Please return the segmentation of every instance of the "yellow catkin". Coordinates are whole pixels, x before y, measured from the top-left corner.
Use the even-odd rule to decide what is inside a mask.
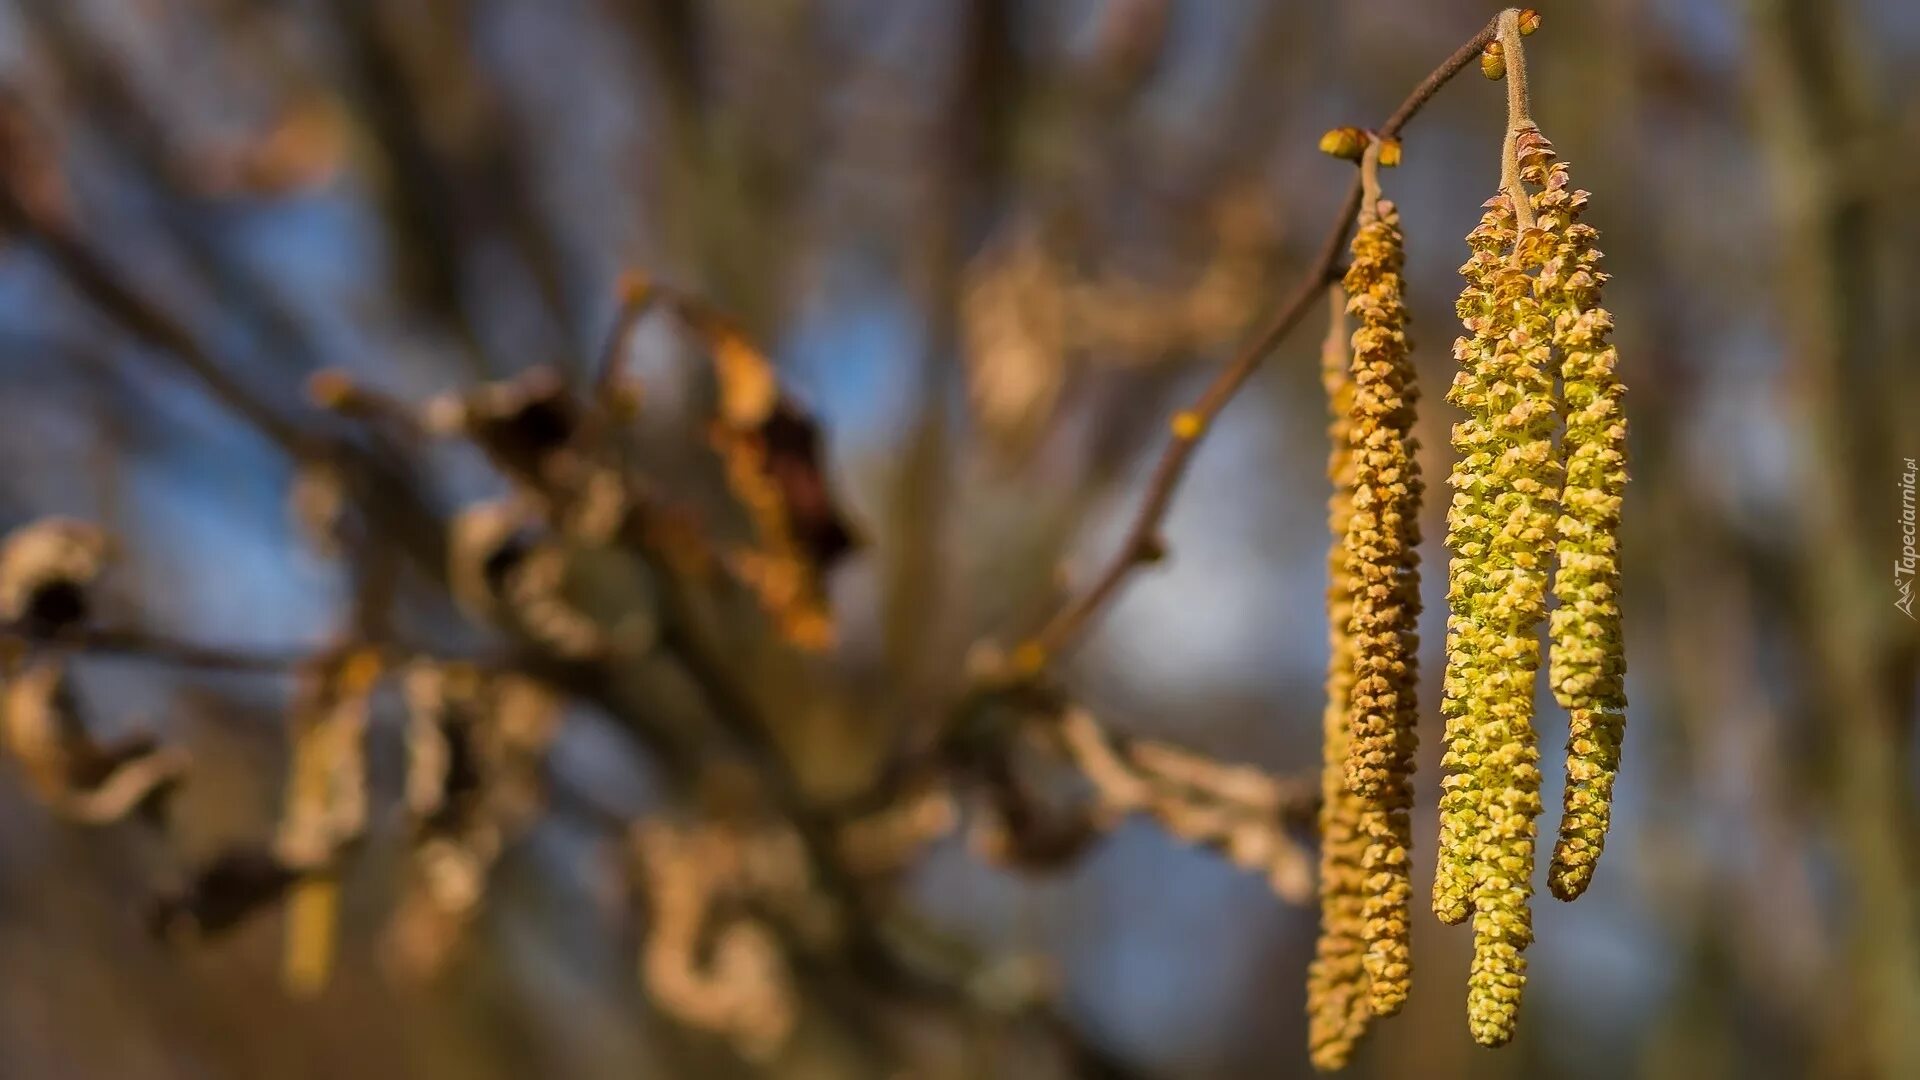
[[[1327,508],[1330,534],[1328,607],[1330,648],[1323,727],[1324,749],[1320,824],[1320,933],[1307,981],[1309,1059],[1318,1070],[1343,1069],[1368,1025],[1367,977],[1364,962],[1364,873],[1361,865],[1366,845],[1361,829],[1362,802],[1346,787],[1347,703],[1353,679],[1353,655],[1348,630],[1352,609],[1352,584],[1346,568],[1344,539],[1353,504],[1353,456],[1349,441],[1353,392],[1342,292],[1330,289],[1330,331],[1322,356],[1322,376],[1330,406],[1328,475],[1333,487]]]
[[[1488,537],[1476,588],[1466,597],[1458,647],[1462,656],[1463,719],[1478,757],[1476,784],[1486,819],[1471,873],[1475,954],[1468,991],[1469,1028],[1477,1042],[1496,1047],[1512,1038],[1525,976],[1524,950],[1532,941],[1530,910],[1536,817],[1540,813],[1538,751],[1532,725],[1533,688],[1540,658],[1538,628],[1543,618],[1561,472],[1553,441],[1557,420],[1549,318],[1529,283],[1550,249],[1538,228],[1520,232],[1510,269],[1494,271],[1505,333],[1478,357],[1480,398],[1474,405],[1477,423],[1483,425],[1491,469],[1480,481]],[[1523,134],[1516,144],[1522,180],[1544,168],[1539,142]]]
[[[1608,342],[1613,320],[1600,301],[1606,275],[1598,270],[1597,232],[1579,221],[1589,193],[1570,188],[1566,163],[1555,161],[1545,138],[1539,138],[1526,182],[1543,185],[1533,199],[1537,222],[1551,243],[1535,283],[1560,361],[1565,427],[1561,443],[1566,472],[1557,531],[1556,608],[1551,617],[1550,685],[1570,718],[1564,803],[1559,835],[1548,876],[1550,890],[1563,901],[1577,898],[1589,884],[1606,835],[1625,719],[1624,665],[1619,598],[1618,528],[1624,486],[1626,429],[1613,345]]]
[[[1499,344],[1512,328],[1513,301],[1529,286],[1508,258],[1514,235],[1514,214],[1503,196],[1489,200],[1481,221],[1467,238],[1472,256],[1459,270],[1466,282],[1455,309],[1469,335],[1456,339],[1453,353],[1460,364],[1447,398],[1467,415],[1450,430],[1457,461],[1449,479],[1453,492],[1448,513],[1449,582],[1449,623],[1441,711],[1446,720],[1439,811],[1440,824],[1433,903],[1437,917],[1452,925],[1470,917],[1481,842],[1488,834],[1490,792],[1482,786],[1483,749],[1471,707],[1484,670],[1493,658],[1484,645],[1485,629],[1479,604],[1494,585],[1487,560],[1494,530],[1491,505],[1495,466],[1503,453],[1487,413],[1489,379]]]
[[[1359,320],[1352,338],[1353,403],[1349,439],[1354,458],[1353,508],[1345,535],[1346,570],[1354,587],[1350,628],[1355,677],[1348,703],[1347,787],[1364,801],[1365,938],[1370,1007],[1375,1015],[1392,1015],[1405,1003],[1410,979],[1409,942],[1411,777],[1416,743],[1417,622],[1420,602],[1417,577],[1418,509],[1422,492],[1412,432],[1416,392],[1405,327],[1407,318],[1401,272],[1405,252],[1397,212],[1391,202],[1380,200],[1364,208],[1351,247],[1352,262],[1344,280],[1350,314]]]

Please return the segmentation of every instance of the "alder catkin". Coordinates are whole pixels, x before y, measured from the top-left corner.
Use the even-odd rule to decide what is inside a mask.
[[[1370,1018],[1364,957],[1364,875],[1361,864],[1366,845],[1362,829],[1362,802],[1346,787],[1347,703],[1353,680],[1353,653],[1347,627],[1352,611],[1352,581],[1346,570],[1344,541],[1353,503],[1353,455],[1350,442],[1353,389],[1342,291],[1330,290],[1330,331],[1322,352],[1322,377],[1330,410],[1328,475],[1333,487],[1327,510],[1331,544],[1328,561],[1329,658],[1323,726],[1324,750],[1320,812],[1320,932],[1307,980],[1308,1039],[1310,1059],[1317,1070],[1330,1071],[1345,1067]]]
[[[1360,321],[1352,337],[1353,402],[1349,440],[1353,455],[1353,506],[1345,534],[1346,570],[1354,588],[1349,626],[1355,676],[1348,702],[1347,788],[1363,801],[1366,970],[1369,978],[1369,1006],[1375,1015],[1392,1015],[1405,1001],[1410,977],[1409,942],[1411,776],[1416,745],[1417,621],[1420,603],[1417,572],[1418,510],[1422,488],[1414,455],[1417,446],[1412,433],[1417,392],[1405,329],[1407,318],[1401,272],[1405,251],[1394,204],[1377,199],[1364,207],[1351,247],[1352,262],[1344,279],[1349,313]]]
[[[1562,820],[1548,878],[1551,891],[1562,900],[1576,899],[1589,885],[1607,830],[1625,720],[1624,665],[1619,598],[1618,528],[1624,487],[1626,430],[1608,312],[1600,303],[1606,275],[1598,269],[1597,231],[1579,221],[1589,193],[1570,187],[1566,163],[1556,161],[1548,141],[1538,136],[1535,147],[1521,179],[1543,187],[1533,198],[1537,223],[1549,239],[1549,250],[1534,283],[1559,357],[1565,425],[1562,441],[1565,476],[1557,535],[1557,564],[1553,589],[1558,605],[1551,617],[1550,685],[1570,720]]]

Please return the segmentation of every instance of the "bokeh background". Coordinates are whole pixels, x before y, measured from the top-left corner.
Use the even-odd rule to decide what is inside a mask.
[[[617,276],[635,267],[708,299],[755,334],[826,429],[829,469],[868,545],[833,576],[842,642],[819,661],[740,657],[740,678],[769,692],[793,741],[853,770],[961,693],[972,646],[1026,634],[1117,545],[1172,413],[1255,329],[1318,246],[1351,169],[1313,151],[1324,128],[1375,122],[1494,11],[1461,1],[1288,4],[1246,0],[12,0],[0,6],[0,80],[49,139],[79,235],[146,299],[178,320],[246,397],[317,427],[300,385],[328,365],[409,399],[546,364],[586,372],[614,315]],[[1632,423],[1626,594],[1632,708],[1613,831],[1596,885],[1573,906],[1541,896],[1521,1035],[1498,1054],[1471,1045],[1462,1013],[1470,934],[1415,913],[1416,990],[1404,1015],[1378,1027],[1351,1074],[1384,1077],[1920,1077],[1920,949],[1915,817],[1920,628],[1894,608],[1902,459],[1920,455],[1919,7],[1904,0],[1610,0],[1548,4],[1530,47],[1537,119],[1594,198]],[[276,811],[287,680],[102,656],[81,661],[80,692],[103,726],[156,725],[198,759],[172,834],[65,827],[0,779],[0,1074],[13,1078],[736,1076],[761,1072],[655,1012],[636,980],[616,841],[594,822],[555,813],[508,854],[470,956],[437,988],[395,987],[372,956],[399,841],[375,839],[351,887],[339,977],[313,1002],[280,993],[273,915],[205,948],[164,948],[141,928],[142,899],[189,859],[266,827]],[[1045,957],[1078,1060],[1044,1029],[967,1008],[886,1013],[885,1051],[814,1038],[764,1071],[791,1076],[1305,1076],[1303,985],[1316,919],[1218,858],[1135,822],[1059,873],[1026,876],[982,864],[957,837],[933,846],[902,888],[916,916],[989,954]],[[28,234],[0,238],[0,525],[58,512],[102,522],[122,543],[107,608],[119,620],[192,641],[298,653],[343,630],[351,575],[307,545],[285,510],[294,466],[271,441],[93,298]],[[1110,726],[1291,775],[1315,771],[1325,654],[1324,410],[1311,319],[1232,403],[1181,492],[1166,530],[1171,559],[1138,578],[1061,671],[1065,687]],[[1418,116],[1386,191],[1403,206],[1424,408],[1422,466],[1443,493],[1455,266],[1498,173],[1502,91],[1469,70]],[[622,737],[618,717],[574,709],[553,769],[631,814],[660,803],[659,765]],[[635,345],[662,464],[699,449],[681,344],[660,333]],[[478,639],[423,574],[403,574],[392,618],[414,638],[458,644]],[[1441,499],[1430,495],[1424,700],[1438,700]],[[425,470],[444,508],[498,491],[478,459],[448,451]],[[1439,718],[1428,709],[1418,798],[1434,802]],[[376,787],[396,786],[397,734],[376,727]],[[1430,881],[1431,815],[1417,823],[1417,898]],[[1540,740],[1553,761],[1565,718],[1543,697]]]

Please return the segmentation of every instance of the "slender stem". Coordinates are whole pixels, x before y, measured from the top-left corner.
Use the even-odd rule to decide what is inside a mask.
[[[1121,545],[1085,593],[1065,605],[1016,655],[1020,668],[1031,674],[1077,639],[1093,618],[1112,600],[1135,569],[1160,557],[1164,549],[1157,535],[1194,452],[1223,408],[1320,298],[1323,289],[1337,274],[1339,256],[1362,201],[1362,183],[1357,176],[1312,262],[1266,328],[1221,371],[1191,407],[1175,415],[1171,439],[1154,470],[1142,501]],[[1437,91],[1475,59],[1498,34],[1500,19],[1491,21],[1431,72],[1375,132],[1378,141],[1395,137]]]
[[[1382,198],[1378,174],[1383,143],[1381,139],[1370,139],[1362,155],[1360,166],[1360,176],[1362,188],[1362,199],[1357,223],[1364,225],[1376,220],[1379,216],[1378,205]]]
[[[631,272],[622,278],[620,286],[620,303],[613,328],[608,334],[591,378],[592,396],[601,401],[620,380],[635,333],[642,320],[662,294],[662,290],[650,278]]]
[[[117,271],[89,245],[63,227],[31,216],[25,204],[0,185],[0,221],[11,223],[37,246],[83,296],[201,385],[218,402],[298,460],[314,454],[317,441],[267,405],[216,362],[182,324],[130,288]]]
[[[112,264],[77,233],[68,214],[33,193],[36,185],[61,181],[54,163],[39,156],[32,147],[34,124],[22,102],[9,91],[0,90],[0,159],[7,163],[0,171],[0,227],[29,239],[84,297],[123,326],[132,336],[159,351],[219,402],[297,459],[309,457],[315,448],[313,437],[269,406],[218,363],[186,326],[140,294]]]
[[[63,632],[50,639],[29,639],[57,650],[69,650],[83,655],[110,656],[203,670],[236,673],[280,674],[292,672],[311,659],[317,650],[299,649],[249,650],[177,640],[131,628],[85,628]]]
[[[1516,235],[1523,234],[1534,226],[1531,204],[1520,177],[1518,155],[1518,143],[1521,135],[1538,129],[1530,114],[1530,99],[1519,8],[1509,8],[1497,18],[1498,37],[1503,53],[1507,89],[1508,119],[1503,145],[1501,189],[1508,197],[1516,218]]]

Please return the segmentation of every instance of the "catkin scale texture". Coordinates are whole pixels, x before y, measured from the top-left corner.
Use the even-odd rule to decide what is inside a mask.
[[[1453,353],[1460,364],[1447,399],[1467,415],[1450,430],[1457,461],[1449,479],[1453,492],[1448,514],[1448,547],[1453,553],[1448,576],[1449,624],[1441,710],[1446,720],[1439,813],[1440,827],[1433,905],[1436,915],[1446,923],[1463,923],[1472,913],[1473,887],[1482,839],[1489,834],[1489,791],[1484,787],[1481,766],[1486,749],[1473,719],[1479,683],[1489,676],[1493,658],[1478,604],[1493,585],[1487,562],[1494,530],[1492,504],[1494,467],[1502,455],[1487,412],[1489,381],[1498,345],[1510,323],[1511,308],[1526,283],[1507,258],[1514,234],[1514,214],[1503,197],[1487,203],[1481,222],[1468,236],[1471,258],[1459,269],[1466,283],[1455,309],[1469,334],[1456,340]]]
[[[1329,501],[1329,660],[1323,728],[1324,750],[1320,812],[1320,933],[1308,972],[1307,995],[1309,1057],[1316,1069],[1331,1071],[1345,1067],[1370,1018],[1363,932],[1365,913],[1363,858],[1366,844],[1362,830],[1363,802],[1346,787],[1347,703],[1353,680],[1353,653],[1347,627],[1352,611],[1352,582],[1346,571],[1344,539],[1353,508],[1353,456],[1350,439],[1353,387],[1344,322],[1337,309],[1322,359],[1322,377],[1330,408],[1328,475],[1333,488]]]
[[[1624,659],[1620,609],[1619,522],[1625,478],[1626,430],[1608,312],[1600,303],[1607,275],[1600,271],[1596,230],[1579,220],[1589,194],[1570,187],[1568,170],[1542,138],[1533,180],[1543,186],[1534,199],[1537,221],[1548,240],[1546,256],[1534,284],[1559,357],[1565,427],[1561,440],[1565,469],[1561,513],[1556,522],[1556,569],[1553,589],[1558,605],[1551,617],[1549,683],[1569,718],[1565,791],[1559,837],[1548,874],[1550,891],[1563,900],[1575,899],[1589,885],[1608,827],[1625,720]]]
[[[1548,885],[1560,899],[1575,899],[1589,885],[1607,832],[1625,713],[1619,556],[1626,431],[1596,231],[1580,219],[1587,202],[1532,119],[1521,38],[1538,26],[1538,14],[1511,8],[1500,14],[1486,72],[1507,82],[1507,124],[1499,188],[1472,233],[1456,310],[1465,331],[1453,348],[1459,367],[1447,396],[1462,416],[1449,432],[1457,463],[1449,476],[1446,664],[1441,709],[1445,722],[1433,910],[1444,923],[1471,923],[1474,951],[1467,992],[1469,1031],[1484,1046],[1512,1040],[1526,981],[1541,778],[1533,705],[1543,662],[1554,697],[1569,715],[1565,799]],[[1407,991],[1408,818],[1416,729],[1417,519],[1421,493],[1412,429],[1416,394],[1408,353],[1398,213],[1378,195],[1377,169],[1386,156],[1357,129],[1336,129],[1321,148],[1362,162],[1360,214],[1343,283],[1356,328],[1346,380],[1328,355],[1323,372],[1335,411],[1331,524],[1337,536],[1329,601],[1333,640],[1323,769],[1323,933],[1309,988],[1314,1063],[1322,1069],[1344,1064],[1367,1021],[1399,1010]]]
[[[1482,274],[1483,297],[1462,296],[1469,333],[1456,347],[1470,373],[1456,385],[1453,401],[1468,414],[1454,433],[1461,460],[1454,473],[1457,501],[1449,595],[1452,618],[1447,686],[1451,740],[1447,757],[1452,783],[1442,805],[1444,845],[1436,885],[1436,908],[1444,918],[1459,918],[1461,893],[1469,897],[1476,951],[1468,988],[1469,1027],[1476,1041],[1497,1046],[1511,1039],[1525,977],[1524,950],[1531,942],[1530,904],[1536,818],[1540,812],[1538,754],[1532,723],[1533,686],[1540,661],[1539,624],[1543,622],[1561,476],[1553,435],[1557,426],[1551,319],[1532,288],[1532,275],[1549,253],[1546,235],[1536,227],[1513,237],[1513,252],[1468,264]],[[1519,145],[1521,178],[1535,182],[1545,168],[1544,141],[1522,135]]]
[[[1369,1005],[1374,1015],[1392,1015],[1405,1003],[1410,981],[1409,937],[1411,780],[1417,737],[1418,510],[1422,493],[1413,430],[1416,390],[1407,337],[1403,280],[1404,245],[1394,204],[1380,200],[1364,210],[1351,246],[1352,263],[1344,278],[1348,313],[1358,321],[1351,340],[1353,397],[1348,438],[1353,460],[1353,503],[1344,536],[1345,570],[1352,588],[1349,630],[1354,670],[1347,706],[1346,788],[1362,801],[1365,960]]]

